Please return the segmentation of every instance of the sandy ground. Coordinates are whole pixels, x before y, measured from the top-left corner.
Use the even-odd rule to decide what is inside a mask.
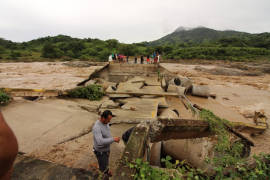
[[[86,111],[81,108],[82,105],[91,106],[99,106],[100,102],[91,102],[84,100],[46,99],[33,102],[24,100],[16,101],[2,109],[5,117],[19,139],[20,151],[24,152],[31,156],[73,167],[92,169],[97,167],[97,162],[92,150],[93,138],[91,132],[74,140],[60,144],[56,144],[71,137],[78,135],[79,132],[89,129],[98,118],[97,114]],[[174,73],[189,77],[195,84],[208,85],[213,93],[217,95],[216,100],[211,99],[207,100],[202,98],[190,97],[192,101],[212,110],[218,115],[232,121],[240,121],[253,123],[252,119],[243,117],[248,114],[252,114],[255,110],[263,112],[270,118],[270,74],[263,74],[259,76],[248,76],[240,75],[236,76],[220,75],[215,75],[207,72],[196,70],[198,66],[208,69],[216,68],[216,65],[194,65],[172,64],[162,64],[167,68]],[[87,78],[97,68],[101,66],[81,67],[72,67],[66,66],[61,63],[0,63],[0,87],[25,88],[68,89],[76,86],[77,83]],[[252,138],[256,145],[252,150],[253,153],[265,152],[270,153],[270,136],[269,129],[262,135]],[[115,161],[119,158],[124,147],[123,141],[118,144],[113,144],[111,148],[111,156],[110,165],[111,169],[115,169]],[[167,98],[168,104],[178,110],[183,117],[189,118],[191,114],[181,107],[178,98]],[[112,136],[121,136],[123,132],[134,125],[127,125],[121,124],[111,126]]]

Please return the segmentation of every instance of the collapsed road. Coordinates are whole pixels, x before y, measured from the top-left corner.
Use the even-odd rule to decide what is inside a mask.
[[[171,81],[169,86],[167,92],[162,89],[158,80],[158,74],[164,74],[171,80],[176,76],[185,77],[182,72],[176,73],[170,68],[170,64],[152,65],[112,64],[98,66],[97,70],[90,72],[86,68],[96,69],[94,66],[87,67],[83,67],[84,71],[88,72],[87,76],[83,73],[79,75],[84,76],[71,83],[63,79],[62,83],[56,82],[54,87],[48,82],[43,84],[42,77],[38,80],[33,80],[33,84],[27,89],[25,89],[27,83],[22,81],[17,78],[15,73],[10,75],[13,79],[8,79],[8,73],[4,74],[7,79],[0,83],[1,87],[9,89],[15,100],[8,106],[3,108],[3,112],[8,122],[17,135],[19,142],[20,151],[29,156],[65,165],[74,168],[81,168],[92,171],[96,162],[93,154],[91,154],[92,139],[91,128],[98,117],[98,113],[106,109],[110,109],[117,116],[112,119],[112,133],[119,136],[128,129],[142,122],[148,123],[146,130],[141,131],[142,135],[144,134],[148,136],[148,131],[155,135],[150,138],[154,146],[154,142],[167,141],[167,147],[170,147],[170,139],[177,139],[180,150],[186,144],[180,139],[200,138],[210,136],[207,123],[200,121],[199,117],[193,117],[191,109],[188,108],[190,102],[211,110],[220,117],[227,119],[235,123],[237,132],[244,133],[244,137],[250,134],[257,134],[251,141],[255,143],[255,147],[251,149],[251,153],[259,151],[256,139],[260,138],[260,134],[265,131],[267,136],[266,126],[266,119],[258,119],[259,124],[254,124],[252,112],[248,119],[235,108],[230,108],[230,104],[226,104],[220,102],[224,95],[218,91],[219,87],[209,88],[210,91],[206,97],[192,96],[192,92],[187,97],[188,100],[181,100],[177,91],[177,86]],[[106,91],[106,94],[101,101],[91,101],[79,99],[50,98],[54,96],[62,95],[67,90],[76,86],[77,84],[81,85],[96,84],[101,84]],[[131,147],[121,144],[112,146],[111,164],[110,167],[117,173],[117,169],[113,164],[121,158],[126,150]],[[171,127],[167,122],[172,122],[171,119],[176,119],[177,124],[172,123],[173,127],[168,134],[166,129],[158,135],[158,131],[153,131],[150,125],[156,122],[166,123],[162,129]],[[203,80],[198,83],[197,78],[190,78],[194,74],[187,74],[191,72],[195,74],[194,66],[189,72],[188,68],[179,66],[178,70],[183,70],[192,81],[194,87],[205,85]],[[25,96],[29,96],[48,97],[45,99],[40,98],[34,101],[28,101],[20,98]],[[56,64],[55,71],[62,68],[66,68],[65,65]],[[133,148],[138,149],[137,145],[143,148],[137,153],[142,153],[138,157],[144,154],[144,148],[138,144]],[[48,91],[57,91],[57,94],[53,95],[42,93]],[[171,131],[181,124],[182,130]],[[216,94],[216,99],[211,98],[209,94]],[[174,152],[167,151],[168,154],[174,155]],[[81,68],[74,67],[79,73]],[[195,160],[190,157],[190,161],[194,163]],[[34,90],[39,88],[43,89],[43,91]],[[265,114],[269,113],[267,108]],[[157,152],[153,149],[153,154]],[[5,83],[9,80],[10,84]],[[70,84],[67,88],[66,83]],[[267,95],[269,99],[269,92]]]

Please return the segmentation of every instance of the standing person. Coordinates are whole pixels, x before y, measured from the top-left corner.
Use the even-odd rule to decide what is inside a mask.
[[[144,64],[144,58],[145,57],[141,56],[141,64]]]
[[[147,64],[151,63],[150,62],[150,58],[148,54],[147,59]]]
[[[109,55],[108,61],[111,62],[113,61],[112,55]]]
[[[8,125],[5,121],[1,111],[0,112],[0,179],[7,180],[11,179],[11,175],[13,167],[13,163],[15,159],[18,152],[18,145],[17,140],[14,134]]]
[[[154,59],[154,63],[157,64],[158,59],[157,55]]]
[[[96,122],[93,128],[93,133],[94,145],[93,150],[97,158],[99,166],[99,170],[104,173],[105,176],[111,176],[111,174],[109,171],[108,167],[109,163],[110,145],[114,142],[115,142],[119,143],[120,139],[119,137],[112,137],[111,134],[109,124],[108,124],[112,118],[112,112],[109,110],[105,110],[101,115],[100,119],[96,121]]]
[[[127,54],[126,58],[127,64],[128,62],[129,56]]]
[[[135,56],[134,63],[135,64],[137,64],[137,56]]]
[[[158,53],[157,58],[158,58],[157,60],[158,64],[160,61],[160,55]]]

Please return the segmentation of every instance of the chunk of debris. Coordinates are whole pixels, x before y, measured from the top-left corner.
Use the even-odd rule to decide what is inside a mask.
[[[130,83],[145,83],[145,79],[144,79],[140,77],[135,77],[133,78],[128,80],[127,82]]]
[[[101,108],[106,109],[106,108],[109,109],[114,109],[119,107],[119,104],[114,102],[115,101],[109,100],[108,101],[104,101],[101,106]]]
[[[195,96],[198,96],[208,98],[210,95],[210,91],[208,86],[202,85],[192,85],[191,94]]]
[[[92,84],[96,84],[97,81],[95,80],[91,80],[87,82],[83,85],[85,86],[92,85]]]
[[[128,94],[109,94],[109,97],[112,99],[116,99],[127,98],[131,98],[132,96]],[[107,92],[107,91],[106,90],[106,92]]]
[[[166,117],[171,118],[179,118],[179,112],[178,114],[172,109],[169,108],[165,109],[162,113],[161,111],[160,118],[168,118]]]

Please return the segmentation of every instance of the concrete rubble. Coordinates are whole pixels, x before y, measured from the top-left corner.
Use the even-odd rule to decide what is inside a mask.
[[[86,147],[84,143],[93,144],[91,129],[93,125],[98,118],[100,113],[109,108],[115,116],[111,121],[112,125],[112,133],[120,135],[132,126],[136,126],[126,147],[122,142],[118,146],[113,144],[111,168],[115,170],[115,174],[114,179],[129,179],[128,175],[133,174],[132,170],[124,166],[123,159],[131,161],[137,158],[143,158],[145,155],[150,157],[150,163],[156,166],[160,166],[160,160],[162,152],[176,159],[184,160],[198,168],[210,168],[203,163],[207,155],[211,155],[214,142],[207,137],[214,135],[209,130],[209,124],[203,121],[197,116],[193,116],[191,107],[195,104],[211,110],[220,117],[228,119],[237,123],[245,118],[231,109],[225,109],[223,105],[210,98],[212,94],[210,86],[201,85],[193,83],[192,79],[172,73],[162,65],[138,65],[135,69],[134,65],[120,64],[111,64],[96,68],[88,78],[79,84],[86,86],[92,84],[100,84],[103,88],[106,94],[100,101],[92,101],[77,99],[49,99],[31,102],[28,101],[9,105],[10,106],[2,111],[18,137],[20,150],[23,153],[41,156],[38,151],[48,145],[50,152],[57,151],[67,148],[67,152],[71,154],[73,153],[74,144],[79,143],[82,147]],[[88,149],[81,153],[71,166],[77,166],[87,169],[89,166],[89,156],[91,149],[87,146]],[[263,132],[266,128],[266,124],[249,125],[243,124],[238,124],[237,128],[247,132]],[[162,88],[161,84],[158,80],[158,71],[168,77],[169,86],[166,93]],[[69,63],[68,66],[77,67],[83,67],[92,66],[92,64],[76,63]],[[20,170],[15,168],[15,174],[19,176]],[[146,155],[147,148],[151,149],[150,154]],[[17,167],[21,166],[22,162],[17,161]],[[50,161],[54,156],[47,156]],[[46,157],[46,151],[41,157]],[[120,176],[124,171],[126,176]],[[43,168],[42,164],[36,168]],[[72,174],[74,170],[67,170]],[[180,81],[180,84],[177,83],[177,77]],[[116,167],[114,164],[119,161]],[[200,69],[200,71],[205,71],[205,69]],[[93,153],[90,158],[94,158]],[[63,162],[59,157],[59,162]]]

